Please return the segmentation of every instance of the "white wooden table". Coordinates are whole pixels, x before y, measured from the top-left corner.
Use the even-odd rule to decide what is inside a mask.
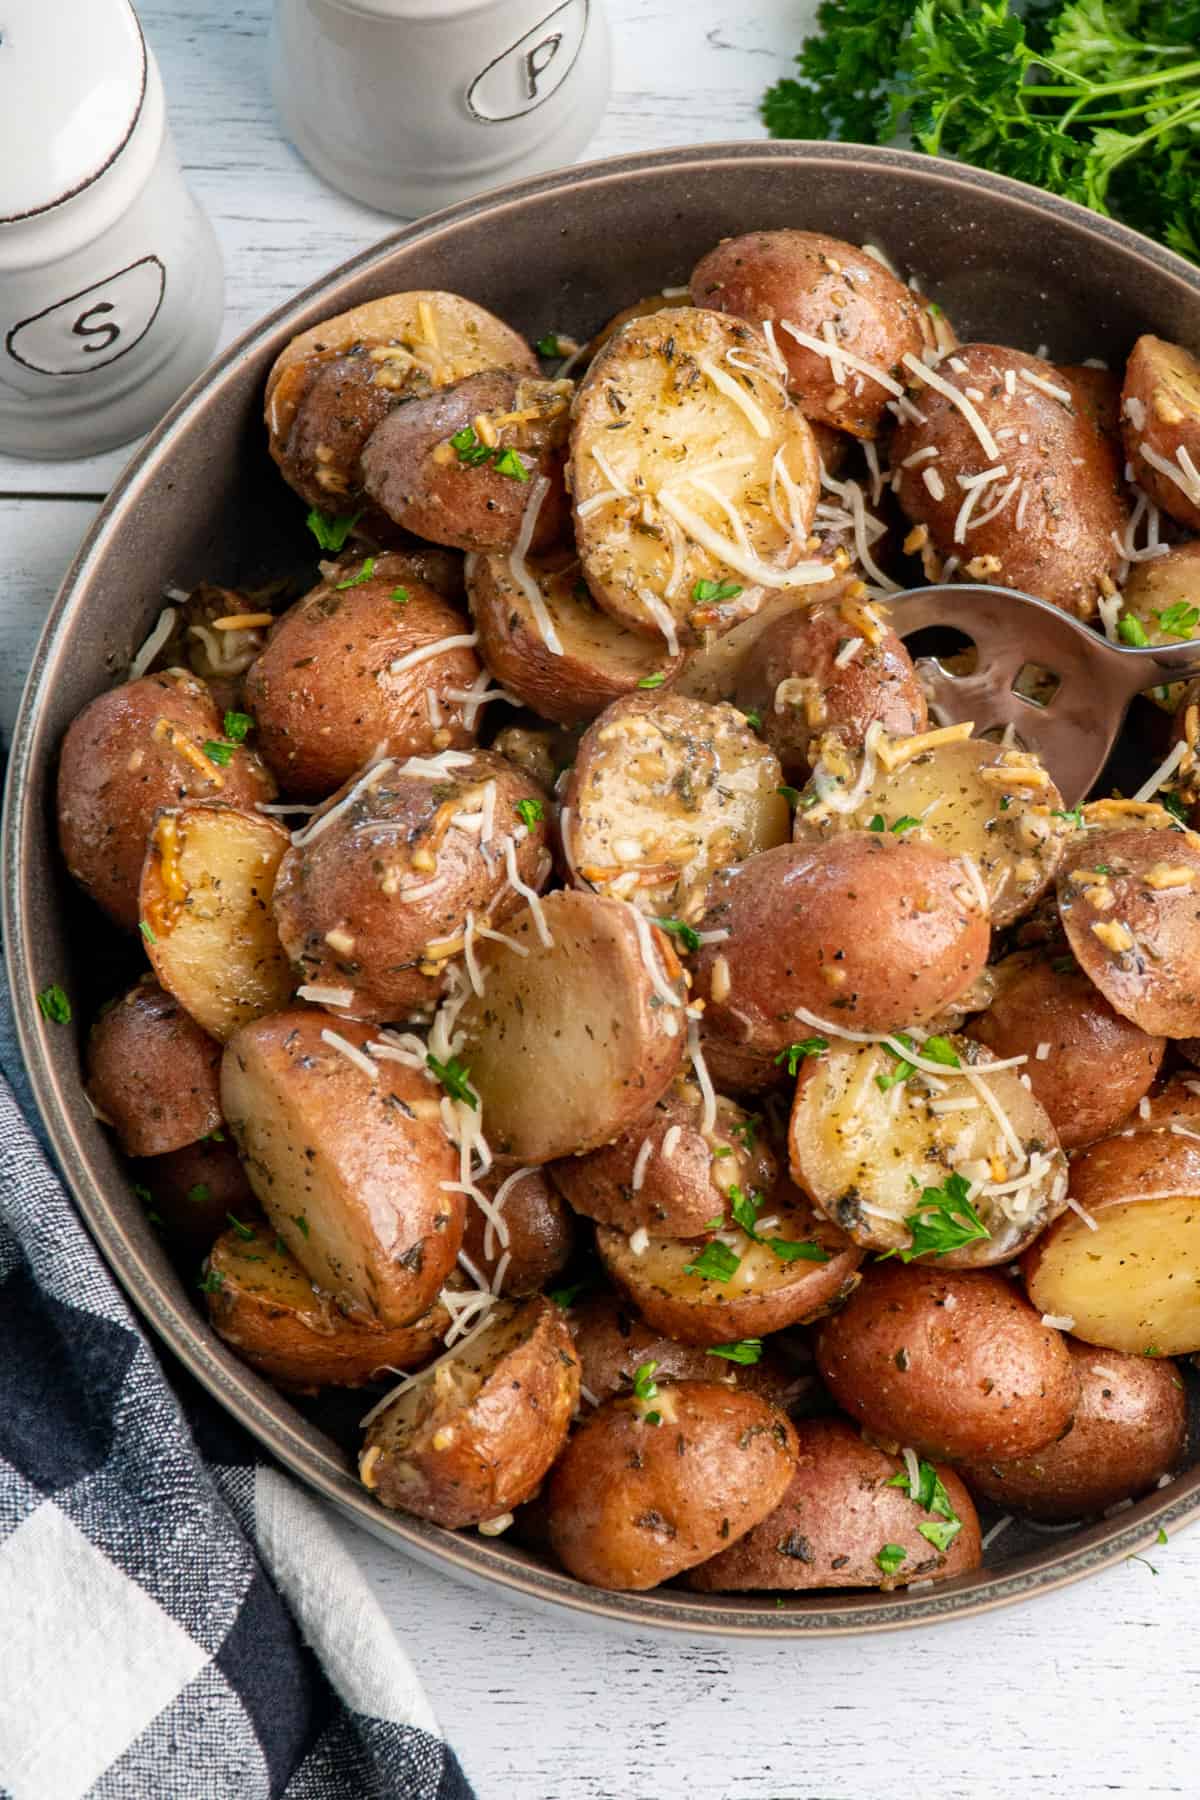
[[[1158,1575],[1135,1561],[1084,1585],[979,1619],[887,1638],[730,1649],[706,1642],[623,1640],[456,1586],[339,1524],[409,1649],[482,1800],[882,1800],[912,1792],[938,1800],[1141,1800],[1200,1795],[1193,1684],[1200,1676],[1200,1532],[1186,1534],[1152,1556]],[[267,98],[264,64],[268,0],[141,0],[139,10],[162,67],[183,164],[220,234],[227,262],[226,339],[394,224],[324,188],[280,138]],[[615,36],[615,91],[593,153],[760,135],[754,102],[764,85],[785,69],[812,9],[801,0],[608,0]],[[70,464],[0,463],[0,729],[9,729],[41,620],[70,557],[127,451]]]

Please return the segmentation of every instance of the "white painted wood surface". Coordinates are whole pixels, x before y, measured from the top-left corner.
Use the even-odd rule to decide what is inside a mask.
[[[457,1587],[341,1524],[417,1665],[482,1800],[887,1800],[910,1791],[942,1800],[1143,1800],[1200,1795],[1200,1762],[1194,1744],[1195,1684],[1200,1676],[1200,1533],[1187,1533],[1143,1562],[1122,1565],[1084,1585],[976,1620],[885,1638],[730,1648],[707,1642],[623,1639]],[[177,141],[190,179],[214,220],[227,258],[226,341],[306,283],[393,227],[390,222],[322,187],[278,135],[265,90],[266,0],[142,0],[140,12],[163,69]],[[797,0],[609,0],[615,47],[614,98],[592,151],[598,155],[658,145],[761,135],[754,104],[765,83],[785,70],[812,8]],[[127,452],[73,464],[0,463],[0,729],[8,730],[40,621],[83,530]]]

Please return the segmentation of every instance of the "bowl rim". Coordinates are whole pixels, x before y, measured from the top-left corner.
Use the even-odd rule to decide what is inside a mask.
[[[61,1079],[48,1055],[34,996],[36,953],[25,841],[36,829],[31,772],[43,747],[38,720],[89,572],[104,552],[126,509],[156,478],[160,462],[222,381],[324,293],[402,249],[543,194],[587,190],[653,172],[784,162],[901,170],[953,194],[956,189],[994,194],[1046,220],[1067,222],[1200,293],[1200,269],[1121,223],[1007,177],[910,151],[804,140],[747,140],[628,153],[551,171],[462,201],[393,232],[331,270],[248,328],[193,382],[128,462],[89,528],[48,612],[31,665],[13,734],[0,833],[2,925],[17,1037],[41,1118],[70,1191],[105,1259],[137,1309],[187,1369],[281,1464],[367,1530],[442,1572],[515,1598],[627,1630],[726,1638],[805,1638],[888,1631],[981,1613],[1030,1595],[1050,1592],[1144,1550],[1157,1538],[1200,1517],[1200,1463],[1130,1509],[1125,1523],[1102,1519],[1084,1528],[1056,1553],[1052,1546],[926,1589],[811,1596],[700,1596],[669,1588],[628,1595],[590,1588],[531,1558],[382,1509],[343,1465],[275,1411],[279,1394],[227,1350],[191,1304],[168,1293],[138,1244],[107,1206],[103,1180],[73,1119]]]

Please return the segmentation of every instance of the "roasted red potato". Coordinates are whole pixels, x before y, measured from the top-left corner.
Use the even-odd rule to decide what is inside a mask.
[[[1192,531],[1200,531],[1200,362],[1188,349],[1148,334],[1137,339],[1127,363],[1122,394],[1122,426],[1125,449],[1136,480],[1152,501],[1172,518]]]
[[[87,1093],[98,1116],[112,1128],[122,1149],[130,1156],[154,1157],[194,1142],[221,1126],[219,1079],[221,1048],[151,976],[145,976],[128,992],[105,1009],[92,1027],[87,1044]]]

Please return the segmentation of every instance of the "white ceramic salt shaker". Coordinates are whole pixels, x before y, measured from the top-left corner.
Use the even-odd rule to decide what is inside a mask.
[[[569,163],[586,144],[603,114],[610,88],[609,40],[602,0],[275,0],[272,58],[273,93],[284,131],[313,168],[334,186],[375,208],[404,217],[418,216],[516,177]]]
[[[161,77],[129,0],[0,0],[0,453],[41,458],[79,457],[125,442],[152,426],[208,362],[224,313],[222,262],[212,229],[183,182],[167,124]]]

